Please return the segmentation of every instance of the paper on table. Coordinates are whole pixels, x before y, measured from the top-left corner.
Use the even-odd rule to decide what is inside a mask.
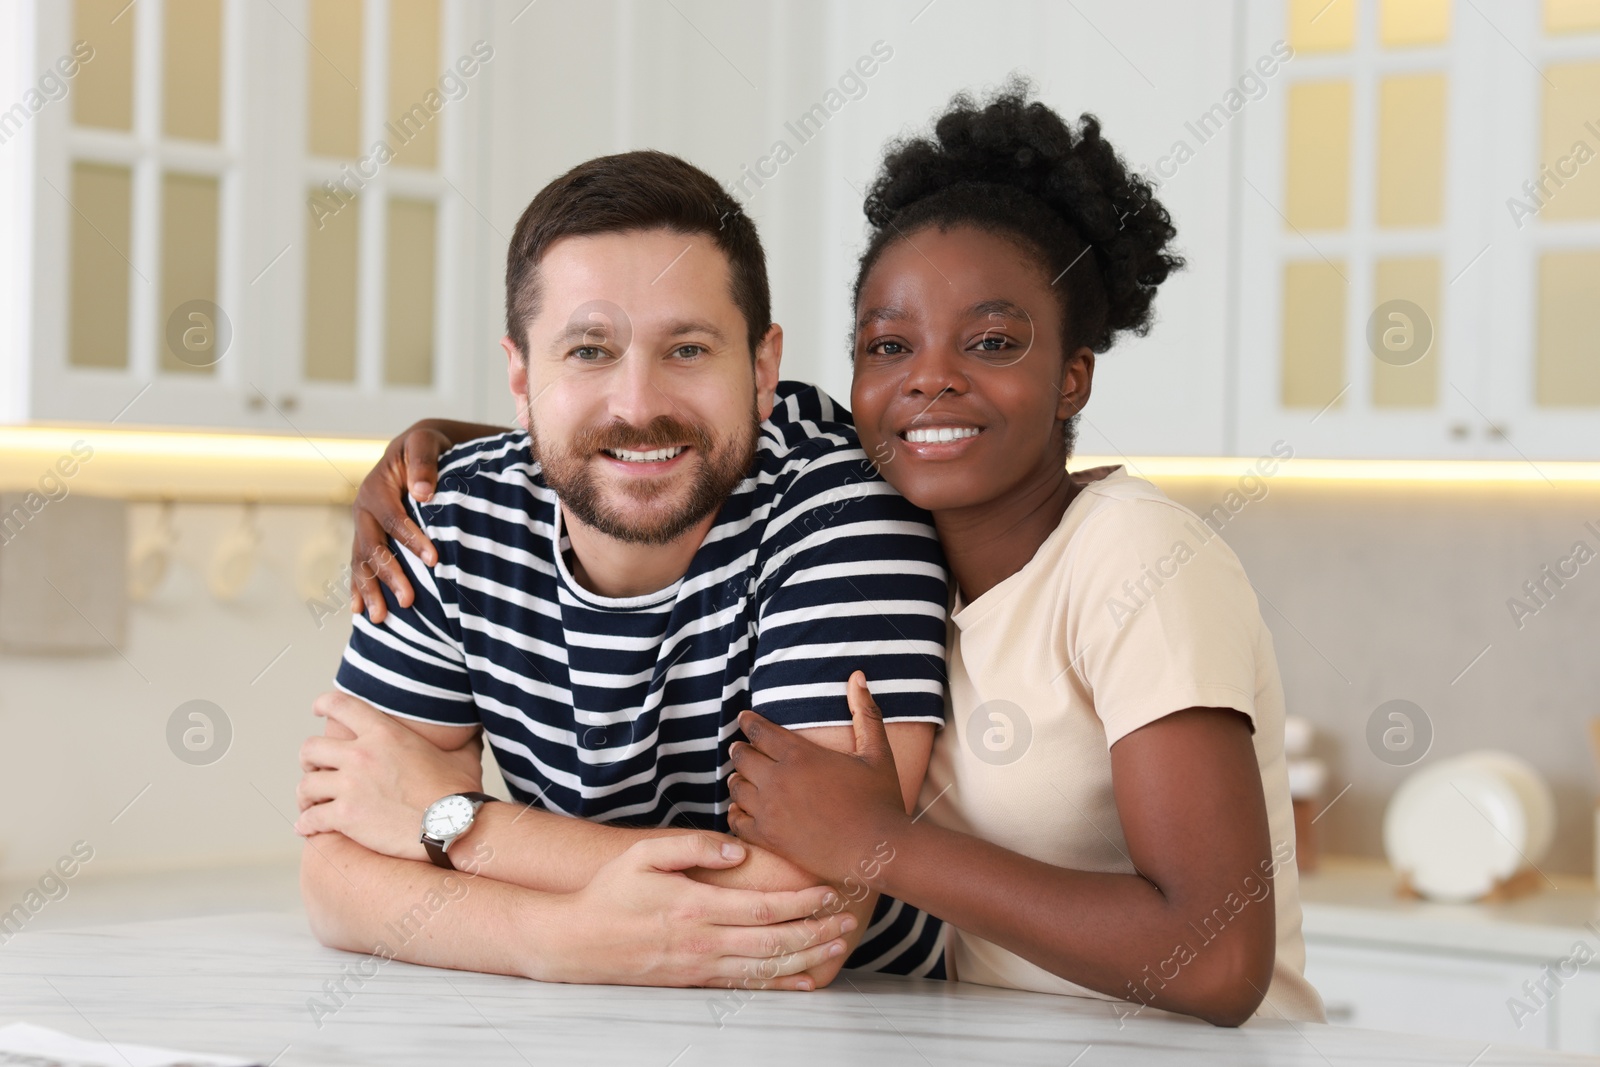
[[[0,1067],[260,1067],[255,1062],[236,1058],[200,1055],[141,1045],[104,1043],[85,1041],[55,1030],[26,1023],[17,1023],[0,1028]]]

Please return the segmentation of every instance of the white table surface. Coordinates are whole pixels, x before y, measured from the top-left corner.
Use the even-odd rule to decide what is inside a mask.
[[[722,992],[562,985],[388,963],[351,992],[340,1010],[317,1025],[308,1004],[353,965],[368,959],[323,948],[309,935],[302,913],[280,911],[23,931],[0,948],[0,1024],[26,1020],[92,1040],[123,1041],[250,1057],[281,1067],[315,1064],[625,1064],[660,1067],[724,1064],[871,1065],[1037,1064],[1055,1067],[1181,1063],[1189,1065],[1448,1065],[1454,1067],[1595,1062],[1584,1058],[1323,1026],[1254,1020],[1241,1030],[1227,1030],[1153,1011],[1120,1024],[1109,1003],[964,985],[848,974],[828,989],[809,994],[759,993],[719,1023],[712,1010]]]

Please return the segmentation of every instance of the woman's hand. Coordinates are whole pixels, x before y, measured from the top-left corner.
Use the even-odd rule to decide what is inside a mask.
[[[893,853],[891,841],[897,828],[908,821],[899,777],[880,711],[870,693],[863,673],[856,671],[847,685],[856,743],[854,753],[833,752],[750,711],[742,713],[739,724],[749,741],[733,745],[729,826],[741,838],[774,851],[834,884],[870,882]]]
[[[418,422],[391,441],[379,463],[364,477],[353,506],[355,533],[352,555],[352,613],[368,612],[372,622],[381,624],[386,616],[386,605],[379,582],[389,587],[402,607],[411,605],[414,593],[401,564],[387,544],[389,535],[431,567],[437,562],[437,553],[431,541],[411,519],[404,504],[407,491],[421,503],[431,499],[437,482],[437,457],[457,443],[504,432],[504,428],[444,420],[427,419]]]

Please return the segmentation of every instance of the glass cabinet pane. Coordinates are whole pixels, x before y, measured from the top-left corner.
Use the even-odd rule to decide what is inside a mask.
[[[220,140],[222,25],[222,0],[166,0],[164,11],[163,92],[163,129],[167,136],[213,142]]]
[[[1382,0],[1380,11],[1379,39],[1384,48],[1394,48],[1442,44],[1448,39],[1450,26],[1451,0]]]
[[[70,295],[68,306],[69,339],[68,364],[78,367],[126,368],[128,361],[128,343],[131,261],[132,174],[129,168],[79,162],[73,165],[70,195],[72,205],[69,255]]]
[[[217,360],[215,324],[220,186],[216,177],[171,173],[162,176],[161,302],[158,311],[158,327],[161,331],[159,366],[162,372],[212,374]]]
[[[1347,225],[1350,158],[1351,85],[1348,81],[1300,82],[1290,88],[1288,105],[1287,186],[1285,213],[1289,225],[1298,229],[1342,229]]]
[[[362,80],[362,46],[363,24],[361,0],[310,0],[309,48],[307,59],[309,79],[308,149],[315,156],[354,158],[360,154],[361,114],[359,86]]]
[[[353,383],[356,379],[357,282],[360,202],[352,199],[337,209],[308,220],[306,239],[306,287],[304,357],[304,376],[313,381]],[[308,194],[315,198],[321,192],[313,187]]]
[[[1290,0],[1288,44],[1298,52],[1334,52],[1351,50],[1355,37],[1357,0]]]
[[[1600,219],[1600,167],[1591,161],[1596,149],[1596,130],[1600,130],[1600,62],[1551,65],[1545,73],[1542,132],[1541,171],[1536,181],[1544,204],[1539,213],[1545,220]]]
[[[1282,404],[1287,407],[1322,408],[1339,395],[1347,383],[1344,370],[1346,282],[1334,264],[1312,260],[1286,263],[1284,270],[1283,301],[1283,327],[1281,356]]]
[[[1548,251],[1541,258],[1539,269],[1536,374],[1536,404],[1549,407],[1600,406],[1600,283],[1600,250]]]
[[[1430,73],[1382,78],[1380,89],[1377,222],[1383,227],[1417,227],[1438,225],[1442,218],[1447,80],[1444,74]]]
[[[76,125],[122,130],[132,129],[134,25],[136,14],[125,0],[75,0],[73,30],[74,40],[84,40],[94,49],[92,59],[81,65],[71,92],[73,121]]]
[[[1374,307],[1379,319],[1372,328],[1378,335],[1373,351],[1372,401],[1375,407],[1404,408],[1433,408],[1438,403],[1440,277],[1439,260],[1434,256],[1379,259],[1375,266]]]
[[[435,265],[437,208],[434,202],[395,198],[389,202],[388,225],[386,344],[383,379],[387,385],[430,385],[434,378]]]
[[[437,113],[444,103],[438,89],[442,61],[440,55],[440,12],[438,0],[392,0],[390,29],[389,88],[390,143],[398,162],[412,166],[431,168],[436,165],[438,146]]]
[[[1545,14],[1544,19],[1546,31],[1553,34],[1593,32],[1600,31],[1600,0],[1545,0]]]

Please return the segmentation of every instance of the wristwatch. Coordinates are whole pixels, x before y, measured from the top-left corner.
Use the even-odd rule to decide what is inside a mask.
[[[452,870],[456,869],[447,854],[448,847],[470,829],[479,808],[485,803],[498,799],[480,792],[464,792],[445,796],[431,804],[424,813],[420,840],[434,865]]]

